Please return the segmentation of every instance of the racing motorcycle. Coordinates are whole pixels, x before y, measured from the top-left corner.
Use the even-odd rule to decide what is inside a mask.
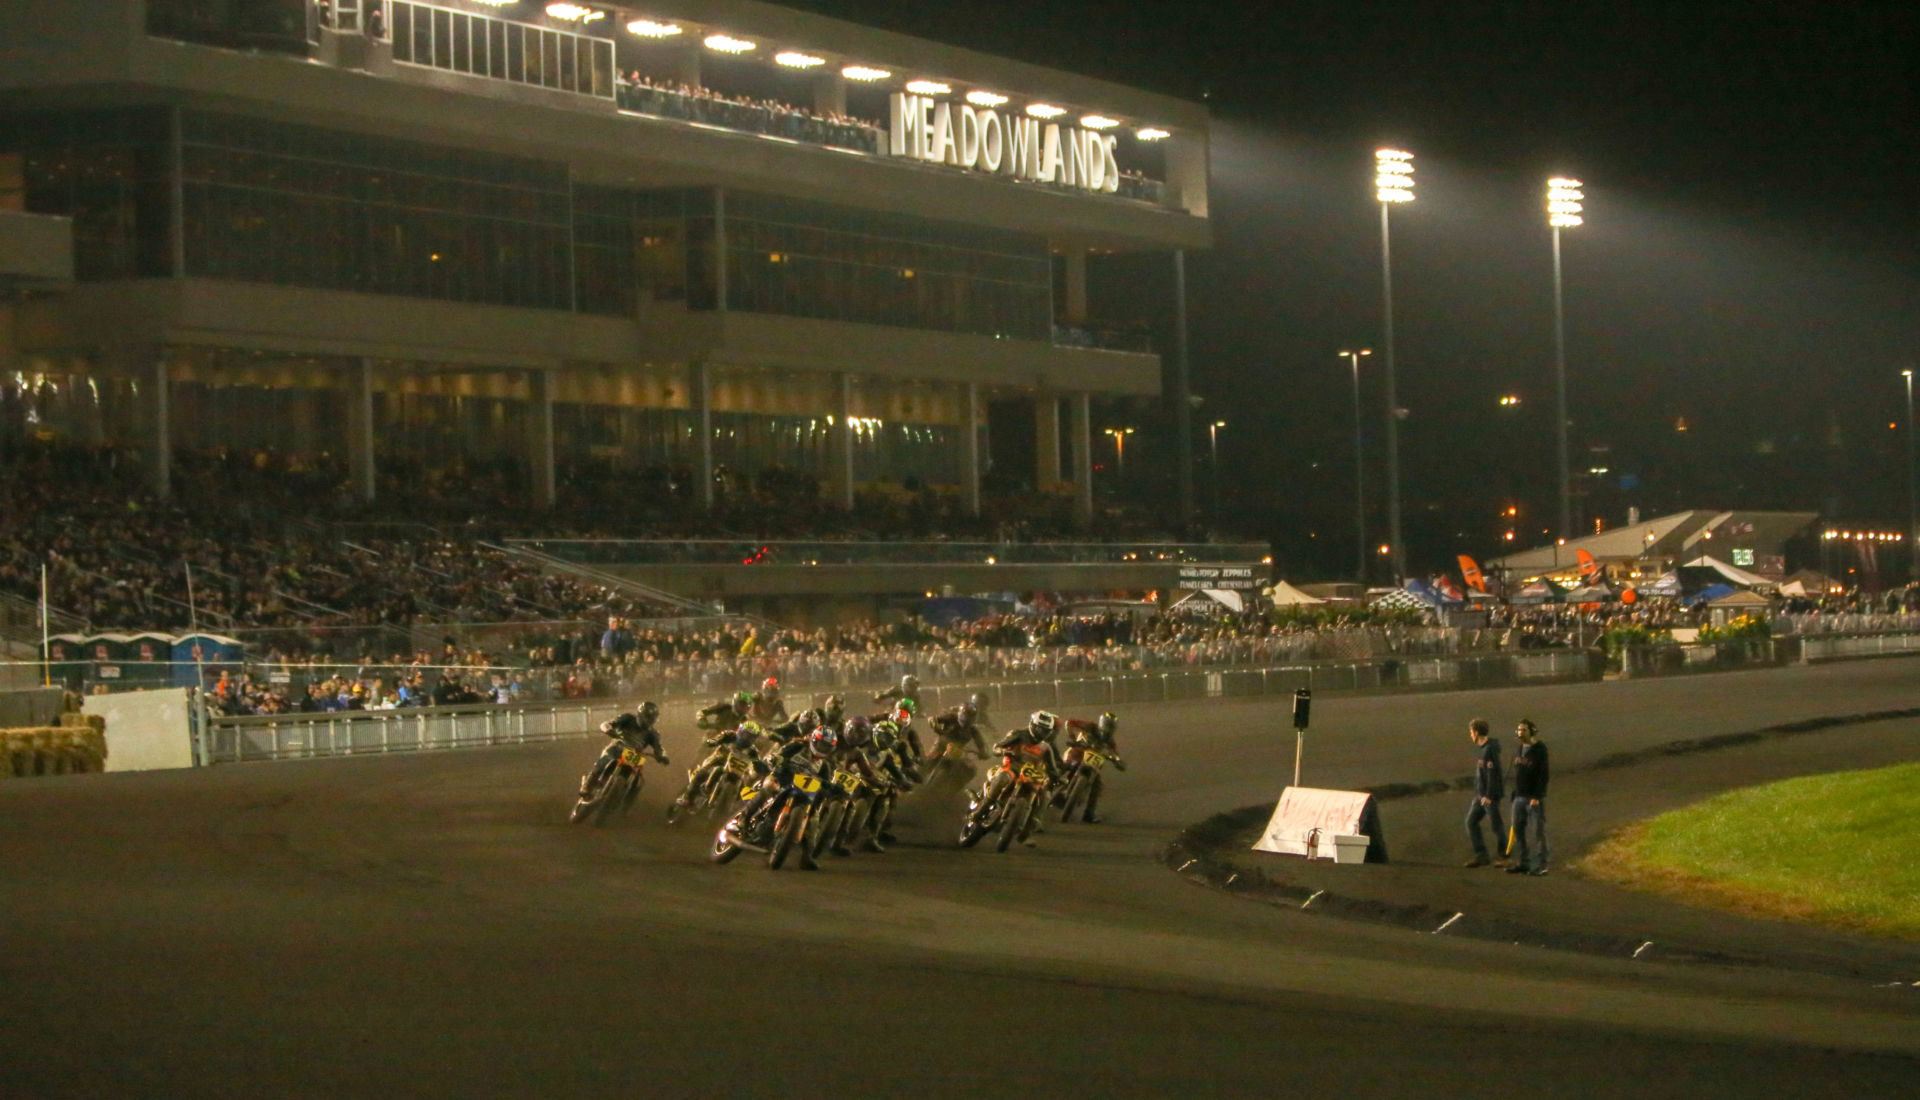
[[[646,758],[638,749],[622,744],[619,759],[598,787],[579,799],[570,814],[570,822],[602,826],[616,813],[623,815],[630,810],[645,782],[644,767]]]
[[[1005,852],[1016,837],[1024,838],[1034,824],[1044,800],[1049,778],[1047,766],[1039,760],[1023,761],[1010,754],[1003,759],[1001,766],[989,775],[981,791],[970,798],[968,814],[958,841],[962,847],[973,847],[988,833],[997,829],[996,851]],[[1007,779],[996,786],[996,780],[1004,772]]]
[[[666,809],[666,819],[669,824],[674,824],[703,811],[711,818],[719,818],[737,802],[736,796],[744,783],[751,792],[752,761],[746,754],[730,749],[725,760],[714,767],[696,791],[692,785],[697,768],[689,770],[689,786],[680,796],[669,803]]]
[[[810,768],[794,763],[784,777],[777,772],[764,781],[777,787],[776,793],[754,812],[743,809],[725,823],[716,835],[711,852],[711,860],[719,865],[731,862],[743,849],[767,853],[769,869],[780,870],[791,852],[798,846],[802,869],[814,870],[819,867],[807,845],[808,829],[823,791],[824,783]],[[756,786],[749,784],[739,790],[742,800],[751,799],[756,793]]]
[[[818,806],[809,853],[815,859],[829,851],[839,854],[850,854],[848,843],[855,831],[851,826],[854,819],[864,808],[871,784],[862,776],[850,770],[836,767],[826,783]]]
[[[1060,805],[1064,806],[1060,819],[1064,823],[1068,822],[1091,795],[1093,785],[1100,771],[1109,763],[1125,771],[1125,764],[1119,757],[1082,745],[1074,745],[1063,754],[1062,764],[1068,777]]]

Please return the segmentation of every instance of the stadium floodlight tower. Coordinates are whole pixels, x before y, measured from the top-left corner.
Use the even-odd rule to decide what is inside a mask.
[[[1395,582],[1399,583],[1407,574],[1402,528],[1398,436],[1399,409],[1397,403],[1391,267],[1390,212],[1393,206],[1414,201],[1414,177],[1413,154],[1401,150],[1384,148],[1376,151],[1376,196],[1380,209],[1383,298],[1383,355],[1387,410],[1386,439],[1388,474],[1388,513],[1390,553]]]
[[[1559,540],[1573,539],[1567,386],[1562,279],[1561,229],[1583,225],[1583,183],[1575,179],[1557,177],[1549,180],[1547,186],[1547,209],[1552,238],[1554,319],[1557,395],[1556,415],[1559,488]]]

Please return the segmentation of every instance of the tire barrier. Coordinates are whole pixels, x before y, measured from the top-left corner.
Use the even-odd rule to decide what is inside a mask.
[[[107,753],[104,718],[69,711],[59,716],[60,725],[0,730],[0,779],[6,779],[104,772]]]

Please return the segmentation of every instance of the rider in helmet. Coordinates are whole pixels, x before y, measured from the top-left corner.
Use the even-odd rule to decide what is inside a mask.
[[[1117,718],[1109,711],[1092,722],[1073,718],[1065,722],[1070,742],[1062,758],[1065,768],[1054,805],[1062,805],[1066,794],[1065,786],[1079,769],[1084,753],[1089,750],[1098,752],[1121,771],[1126,771],[1126,764],[1118,755],[1116,738]],[[1104,784],[1099,771],[1094,769],[1090,773],[1091,783],[1081,821],[1088,824],[1100,823],[1096,808]]]
[[[783,725],[789,720],[784,701],[780,693],[777,678],[769,676],[765,679],[759,691],[750,696],[750,716],[765,727]]]
[[[845,720],[845,708],[843,695],[837,693],[829,694],[818,709],[821,713],[823,721],[833,724],[842,724]]]
[[[898,685],[874,696],[874,701],[893,704],[911,701],[917,712],[920,702],[919,694],[920,686],[917,677],[912,674],[904,674]]]
[[[817,774],[828,765],[838,748],[839,732],[831,727],[821,726],[805,737],[795,738],[773,748],[764,756],[762,764],[768,774],[753,799],[737,818],[744,825],[754,819],[757,814],[779,791],[796,771]],[[809,862],[803,858],[803,867]]]
[[[724,765],[732,754],[739,754],[751,760],[757,772],[765,768],[756,755],[757,744],[764,732],[757,723],[749,719],[733,729],[718,731],[703,739],[703,745],[712,750],[690,774],[687,787],[678,800],[682,805],[690,805],[693,794],[701,789],[714,770]]]
[[[1040,762],[1047,768],[1050,784],[1058,781],[1060,769],[1053,742],[1061,721],[1053,713],[1044,710],[1033,712],[1026,726],[1013,729],[993,745],[992,752],[1004,758],[1002,766],[993,770],[975,800],[982,807],[1013,780],[1013,770],[1022,764]]]
[[[750,692],[740,691],[729,697],[704,708],[698,712],[698,728],[705,730],[722,730],[733,729],[750,717],[753,698]]]
[[[617,763],[624,748],[630,748],[642,754],[651,754],[662,766],[668,763],[655,724],[659,714],[658,704],[650,700],[644,702],[633,712],[624,713],[602,724],[600,731],[611,738],[593,769],[581,779],[579,797],[584,800],[602,783]]]
[[[936,716],[932,721],[931,728],[936,740],[935,746],[929,755],[927,766],[929,770],[941,760],[954,756],[970,746],[976,759],[986,759],[986,744],[978,726],[978,712],[970,702],[958,705],[950,712]]]

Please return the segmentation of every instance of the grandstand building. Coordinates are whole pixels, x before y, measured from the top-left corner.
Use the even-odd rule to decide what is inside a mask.
[[[1202,107],[1121,86],[746,0],[650,0],[608,5],[470,0],[11,0],[0,7],[0,434],[139,447],[156,493],[167,494],[174,450],[229,448],[344,457],[357,495],[373,499],[381,472],[458,457],[515,464],[534,503],[554,501],[557,467],[686,468],[696,500],[712,503],[717,471],[810,470],[846,505],[858,484],[886,479],[955,487],[975,510],[993,432],[1033,432],[1034,487],[1073,495],[1082,518],[1091,512],[1090,398],[1158,395],[1163,365],[1138,334],[1110,327],[1088,292],[1088,257],[1152,251],[1174,257],[1209,243],[1207,118]]]

